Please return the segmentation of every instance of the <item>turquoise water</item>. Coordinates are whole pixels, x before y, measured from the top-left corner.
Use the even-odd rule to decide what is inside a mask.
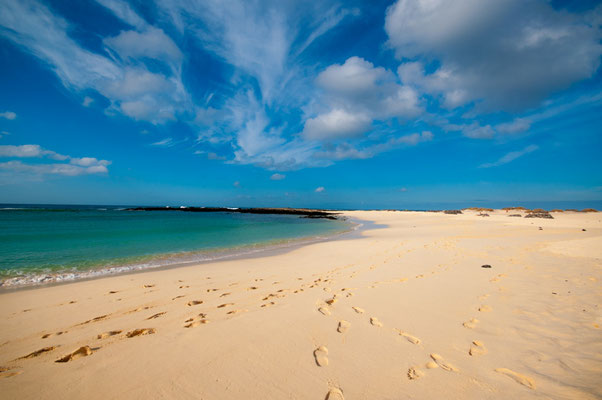
[[[350,223],[343,221],[301,218],[297,216],[218,213],[198,213],[174,211],[129,211],[106,207],[65,207],[20,209],[16,206],[0,207],[0,285],[8,286],[59,281],[186,262],[214,259],[228,254],[252,252],[270,245],[283,245],[299,239],[332,235],[350,229]]]

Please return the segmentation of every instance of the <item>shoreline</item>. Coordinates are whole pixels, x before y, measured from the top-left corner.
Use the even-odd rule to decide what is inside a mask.
[[[235,260],[273,255],[294,250],[299,247],[315,243],[324,242],[350,235],[362,228],[363,224],[370,222],[348,219],[351,224],[349,228],[339,232],[322,236],[310,236],[280,241],[276,240],[255,245],[238,246],[233,248],[195,252],[189,253],[207,254],[207,258],[188,261],[178,261],[171,263],[147,266],[138,264],[107,267],[82,271],[51,274],[39,274],[34,276],[60,278],[46,282],[31,282],[11,284],[6,285],[5,281],[16,278],[6,278],[0,282],[0,293],[31,289],[35,289],[53,286],[58,286],[83,281],[92,281],[109,277],[172,269],[199,265],[228,260]],[[165,253],[160,255],[152,256],[154,260],[173,253]],[[65,275],[76,275],[73,277],[62,277]],[[89,276],[82,276],[76,274],[85,274]]]

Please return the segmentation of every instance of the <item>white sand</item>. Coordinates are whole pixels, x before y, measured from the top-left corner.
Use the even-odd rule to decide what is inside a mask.
[[[348,212],[350,216],[376,222],[384,228],[365,231],[362,238],[337,240],[304,246],[283,254],[141,273],[0,294],[0,399],[325,399],[517,399],[521,398],[591,399],[602,398],[602,278],[602,213],[554,213],[555,220],[511,218],[502,210],[481,218],[471,211],[462,215],[402,212]],[[20,358],[43,348],[51,349],[29,358]]]

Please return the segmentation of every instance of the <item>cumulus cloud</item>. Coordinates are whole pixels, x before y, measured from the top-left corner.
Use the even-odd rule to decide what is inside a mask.
[[[286,176],[283,174],[275,173],[269,178],[272,180],[281,180],[285,179]]]
[[[495,162],[481,164],[479,168],[488,168],[500,166],[511,162],[525,155],[538,150],[539,147],[535,145],[529,145],[521,150],[515,151],[510,152],[503,156]]]
[[[420,105],[418,96],[414,89],[399,84],[396,76],[392,72],[381,67],[376,67],[370,62],[358,57],[350,57],[342,65],[338,64],[331,65],[318,75],[316,82],[325,92],[325,96],[322,101],[332,108],[341,108],[351,112],[369,115],[371,119],[381,120],[396,117],[403,117],[408,118],[417,116],[423,111]]]
[[[325,188],[322,186],[318,187],[315,190],[316,193],[321,193],[325,191]]]
[[[346,138],[358,136],[370,129],[371,124],[371,120],[368,116],[360,114],[352,114],[340,109],[335,109],[327,113],[307,120],[303,132],[303,136],[309,140],[325,140]]]
[[[458,107],[472,101],[482,101],[485,107],[515,110],[537,105],[550,94],[569,87],[572,83],[591,77],[599,66],[602,51],[600,26],[590,23],[591,13],[577,14],[554,10],[549,2],[540,0],[526,2],[518,0],[494,0],[490,1],[470,0],[451,1],[413,0],[399,0],[387,10],[385,28],[389,37],[389,44],[401,60],[420,58],[439,61],[439,67],[433,73],[426,73],[421,62],[403,63],[400,69],[402,81],[428,93],[442,96],[442,104],[449,108]]]
[[[13,120],[17,117],[16,113],[15,113],[11,111],[0,112],[0,118],[4,118],[9,120]]]
[[[27,163],[17,160],[8,161],[0,163],[0,169],[11,172],[28,175],[44,175],[48,174],[72,176],[90,174],[101,174],[108,173],[107,167],[112,162],[105,160],[101,160],[91,157],[85,157],[79,158],[63,155],[50,150],[47,150],[38,145],[22,145],[18,146],[10,145],[0,146],[0,158],[48,158],[57,161],[69,161],[69,163]]]

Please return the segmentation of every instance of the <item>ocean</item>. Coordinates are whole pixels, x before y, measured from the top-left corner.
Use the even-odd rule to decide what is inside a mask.
[[[291,245],[303,241],[319,239],[350,230],[353,224],[348,221],[302,218],[296,215],[239,214],[222,212],[200,213],[177,211],[128,211],[123,207],[108,206],[12,205],[0,205],[0,287],[10,287],[64,281],[163,266],[212,260],[240,254],[250,254],[269,248]]]

